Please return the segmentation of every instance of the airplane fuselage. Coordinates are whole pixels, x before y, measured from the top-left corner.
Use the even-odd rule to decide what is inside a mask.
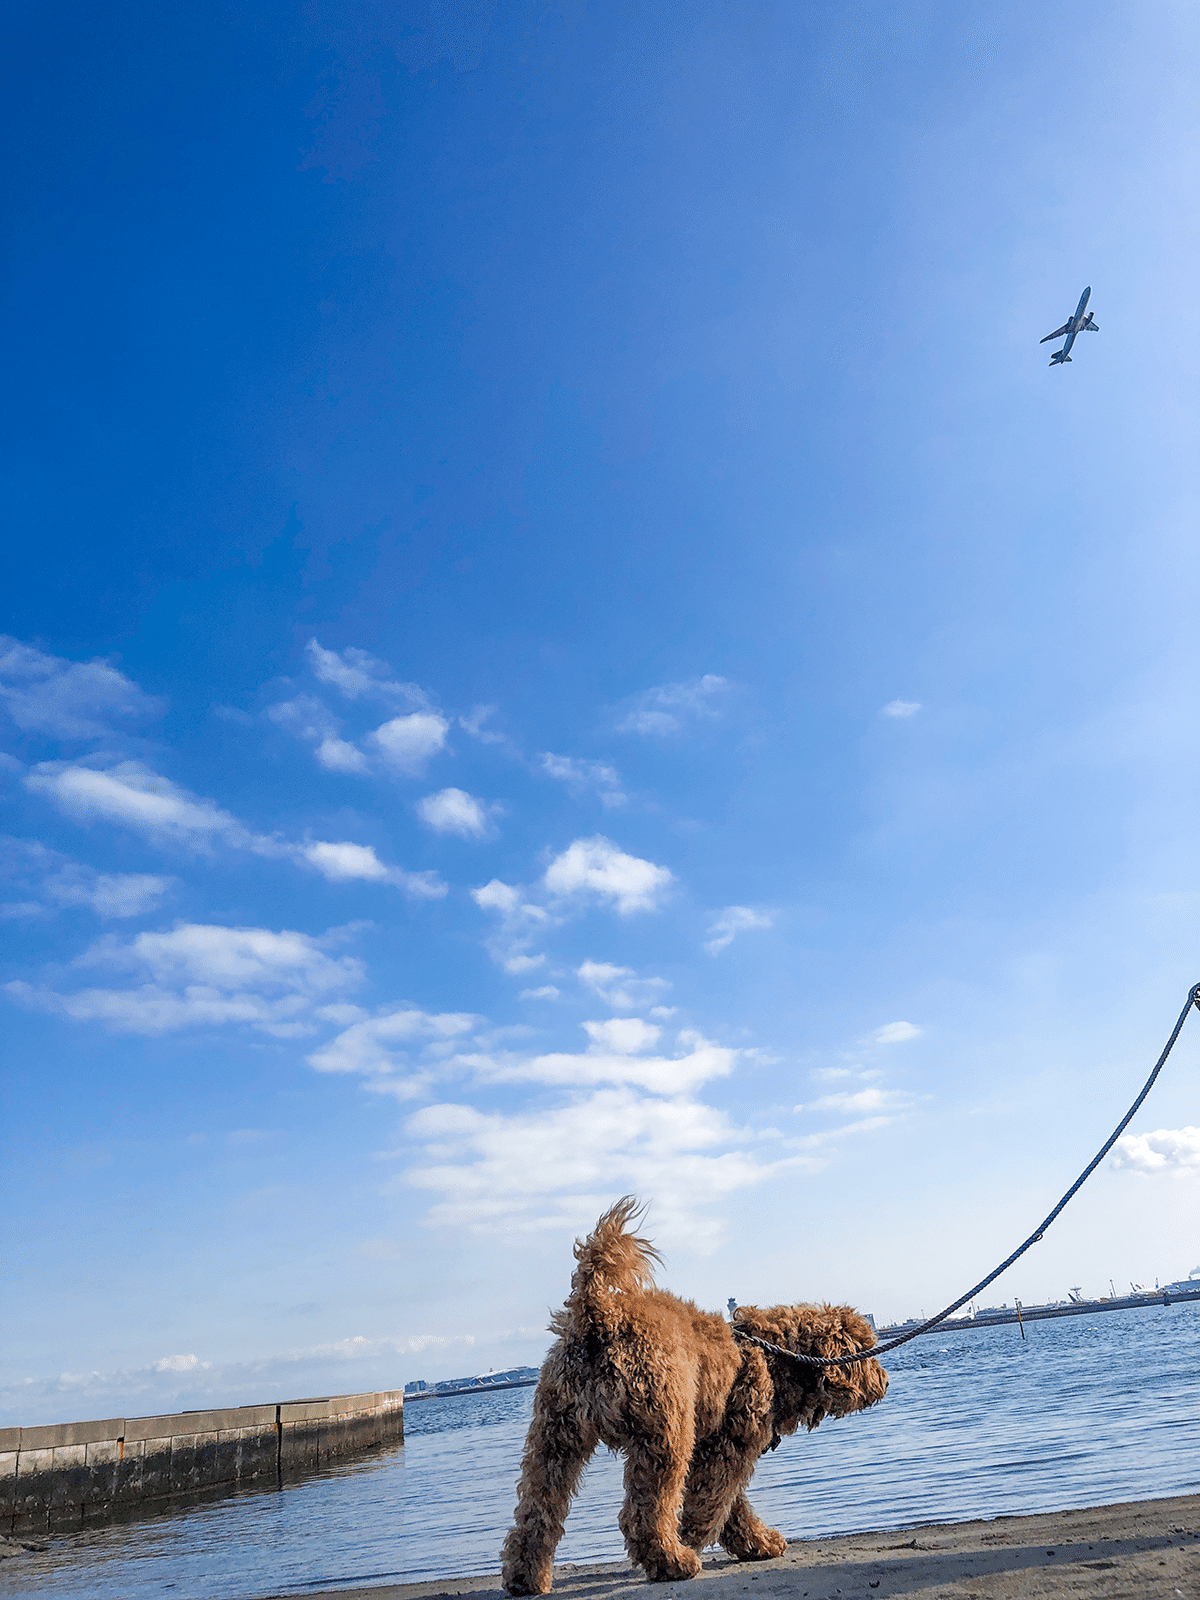
[[[1098,331],[1098,326],[1086,311],[1092,288],[1088,286],[1084,290],[1075,312],[1064,326],[1041,342],[1065,335],[1065,342],[1062,349],[1052,355],[1050,366],[1071,361],[1070,352],[1078,333],[1083,330]]]

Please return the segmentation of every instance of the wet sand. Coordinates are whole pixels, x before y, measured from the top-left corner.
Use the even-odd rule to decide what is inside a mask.
[[[1199,1494],[1072,1511],[927,1526],[793,1543],[784,1556],[766,1563],[740,1564],[718,1555],[706,1560],[703,1572],[691,1582],[646,1586],[640,1572],[624,1562],[556,1567],[553,1594],[567,1600],[666,1600],[685,1595],[691,1600],[859,1600],[884,1600],[895,1595],[910,1600],[1034,1600],[1046,1596],[1200,1600],[1200,1498]],[[496,1575],[436,1582],[321,1591],[326,1600],[436,1600],[442,1596],[502,1597]]]

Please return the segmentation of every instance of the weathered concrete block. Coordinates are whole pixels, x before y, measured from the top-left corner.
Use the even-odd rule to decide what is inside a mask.
[[[342,1415],[325,1420],[320,1429],[319,1438],[320,1457],[323,1462],[344,1454],[349,1423],[347,1418]]]
[[[197,1487],[195,1464],[195,1436],[189,1434],[172,1438],[170,1446],[170,1466],[169,1485],[171,1493],[180,1493]]]
[[[176,1419],[175,1434],[181,1434],[188,1432],[223,1432],[245,1428],[274,1430],[276,1415],[276,1405],[249,1406],[180,1414]]]
[[[83,1445],[105,1439],[118,1439],[125,1433],[125,1422],[123,1418],[112,1418],[88,1422],[81,1422],[22,1429],[19,1448],[23,1451],[30,1449],[55,1448],[76,1445]]]
[[[144,1461],[145,1441],[125,1441],[119,1445],[118,1454],[113,1484],[113,1500],[116,1505],[128,1505],[142,1498],[142,1473]]]
[[[320,1460],[320,1422],[314,1421],[289,1422],[282,1425],[279,1440],[279,1469],[285,1473],[316,1468]]]
[[[17,1455],[16,1450],[1,1450],[0,1455],[0,1529],[9,1527],[15,1512]]]
[[[232,1462],[232,1478],[239,1482],[252,1482],[265,1477],[275,1477],[278,1467],[278,1440],[274,1422],[274,1410],[272,1406],[270,1427],[253,1427],[229,1430],[218,1435],[218,1455]]]
[[[172,1442],[169,1437],[151,1437],[143,1441],[144,1448],[141,1463],[141,1495],[145,1498],[161,1497],[170,1493],[171,1483]]]
[[[176,1435],[171,1442],[171,1493],[188,1493],[218,1483],[217,1472],[217,1432]]]
[[[328,1401],[331,1415],[352,1414],[377,1409],[381,1399],[377,1392],[367,1392],[353,1395],[333,1397]]]
[[[174,1436],[184,1431],[181,1427],[181,1419],[179,1414],[126,1418],[124,1436],[127,1444],[140,1440],[169,1440]]]
[[[285,1424],[299,1422],[315,1422],[327,1420],[331,1414],[332,1401],[326,1399],[308,1400],[282,1403],[279,1408],[279,1420]]]
[[[111,1503],[115,1494],[117,1471],[123,1448],[123,1441],[111,1439],[91,1443],[86,1446],[87,1487],[84,1497],[84,1506],[107,1505]]]
[[[116,1438],[110,1438],[89,1443],[85,1446],[86,1460],[89,1465],[98,1465],[118,1461],[122,1453],[123,1440]]]
[[[18,1519],[45,1520],[53,1485],[53,1448],[21,1451],[18,1457],[14,1502],[14,1513]]]
[[[69,1507],[79,1507],[88,1496],[90,1480],[86,1464],[86,1444],[69,1444],[56,1447],[52,1452],[50,1471],[51,1480],[48,1504],[51,1511],[60,1512]]]
[[[31,1429],[0,1429],[0,1520],[12,1528],[68,1527],[134,1511],[139,1503],[274,1478],[279,1470],[293,1474],[372,1446],[403,1439],[403,1395],[399,1390],[330,1397],[312,1397],[280,1404],[58,1425]]]

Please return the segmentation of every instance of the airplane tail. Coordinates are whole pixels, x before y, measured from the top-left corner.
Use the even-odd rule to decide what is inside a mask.
[[[1056,353],[1052,358],[1050,365],[1061,364],[1072,361],[1072,356],[1060,353]]]

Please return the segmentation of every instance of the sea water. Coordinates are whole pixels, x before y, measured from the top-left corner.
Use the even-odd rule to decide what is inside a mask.
[[[1200,1486],[1200,1303],[1028,1323],[1024,1340],[1016,1325],[922,1337],[887,1358],[890,1392],[877,1407],[785,1441],[756,1468],[750,1496],[760,1515],[792,1539],[1017,1513],[1028,1513],[1195,1492]],[[326,1589],[493,1573],[510,1518],[533,1390],[424,1400],[405,1407],[406,1443],[270,1491],[250,1491],[176,1512],[45,1540],[45,1549],[0,1562],[0,1594],[133,1599],[170,1594],[177,1600],[311,1593]],[[557,1560],[575,1563],[623,1556],[616,1520],[622,1492],[621,1461],[599,1451],[570,1513]]]

